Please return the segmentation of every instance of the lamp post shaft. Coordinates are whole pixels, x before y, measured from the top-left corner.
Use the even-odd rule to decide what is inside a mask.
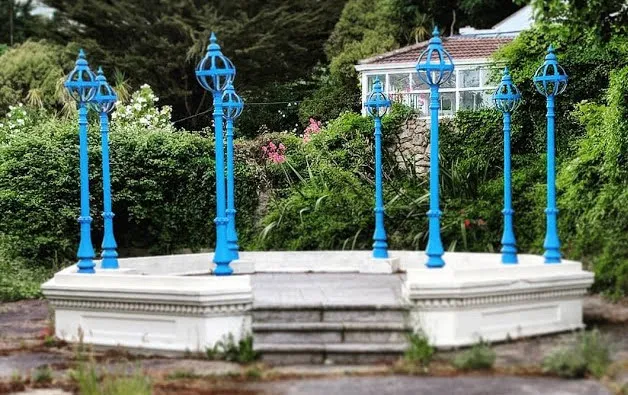
[[[234,155],[234,149],[233,144],[234,132],[233,119],[227,118],[226,124],[227,132],[227,207],[226,212],[228,220],[227,241],[229,251],[231,259],[235,260],[239,259],[239,254],[238,237],[235,223],[236,211],[235,206]]]
[[[388,252],[387,237],[384,224],[384,212],[385,212],[383,200],[383,182],[382,159],[382,125],[380,116],[374,116],[375,128],[375,206],[374,210],[375,214],[375,229],[373,237],[373,258],[388,258]]]
[[[503,112],[503,119],[504,145],[504,208],[502,212],[504,217],[504,228],[501,242],[502,262],[508,264],[514,264],[518,262],[517,256],[516,241],[513,226],[513,219],[514,211],[512,207],[511,165],[511,144],[510,140],[511,130],[511,116],[510,112]]]
[[[87,107],[85,102],[79,102],[79,138],[80,182],[80,216],[78,220],[80,224],[80,240],[77,255],[79,273],[95,273],[93,259],[95,255],[91,238],[91,227],[92,217],[90,216],[89,187],[88,140],[88,130]]]
[[[234,271],[228,266],[231,260],[227,243],[227,231],[228,219],[226,215],[225,186],[224,152],[223,135],[223,123],[222,94],[219,90],[213,93],[215,140],[216,196],[216,216],[215,220],[216,228],[216,243],[215,252],[213,260],[216,265],[214,275],[230,275]]]
[[[109,120],[107,112],[101,110],[100,116],[102,155],[103,187],[103,206],[104,232],[102,244],[101,263],[101,268],[106,269],[115,269],[119,268],[118,261],[117,244],[114,236],[113,225],[113,220],[114,214],[112,210],[111,191],[110,163],[109,144]]]
[[[429,222],[429,233],[426,251],[428,258],[426,266],[432,268],[444,267],[445,263],[442,257],[444,251],[440,235],[440,218],[441,212],[439,208],[439,160],[438,156],[439,148],[439,127],[438,123],[439,101],[439,90],[438,85],[431,85],[430,101],[431,119],[430,142],[430,208],[427,214]]]
[[[560,244],[557,227],[557,217],[558,211],[556,203],[555,166],[555,95],[548,95],[547,98],[547,207],[545,211],[546,215],[546,234],[544,242],[545,251],[544,255],[546,263],[560,263],[561,258],[560,251]]]

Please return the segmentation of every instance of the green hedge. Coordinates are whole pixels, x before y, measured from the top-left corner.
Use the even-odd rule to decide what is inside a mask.
[[[113,128],[110,136],[114,223],[116,237],[122,254],[127,255],[142,253],[166,253],[185,248],[196,250],[209,247],[214,237],[215,195],[214,154],[213,141],[192,133],[127,126],[123,128]],[[43,116],[35,125],[5,132],[0,150],[0,212],[4,213],[0,222],[1,248],[5,255],[51,264],[73,260],[78,240],[79,188],[78,139],[76,120],[61,120]],[[91,214],[94,219],[92,237],[94,246],[98,249],[102,236],[102,191],[100,145],[100,134],[96,123],[90,127],[89,140]],[[236,169],[239,225],[246,240],[247,230],[253,228],[253,214],[257,207],[257,176],[251,167],[238,165]]]

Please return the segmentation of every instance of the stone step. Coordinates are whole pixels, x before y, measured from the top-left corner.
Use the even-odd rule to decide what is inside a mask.
[[[359,322],[401,323],[405,322],[408,310],[408,306],[400,305],[320,305],[307,306],[266,305],[262,306],[254,306],[252,311],[254,323],[314,323],[319,322],[336,323]]]
[[[254,349],[261,354],[262,361],[274,365],[303,364],[320,364],[324,363],[337,364],[366,364],[396,361],[401,357],[407,348],[406,344],[374,343],[348,343],[334,344],[274,343],[262,343],[254,342]]]
[[[406,334],[411,330],[402,322],[350,322],[346,323],[324,322],[305,323],[301,322],[283,323],[255,323],[253,325],[253,333],[256,342],[267,344],[283,344],[287,343],[298,344],[323,344],[358,343],[406,344],[407,340]]]

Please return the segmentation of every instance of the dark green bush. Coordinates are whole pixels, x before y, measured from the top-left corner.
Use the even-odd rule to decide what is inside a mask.
[[[429,342],[429,340],[426,335],[421,332],[408,334],[409,348],[405,351],[404,358],[409,362],[418,364],[424,368],[428,367],[433,357],[435,350],[433,346]]]

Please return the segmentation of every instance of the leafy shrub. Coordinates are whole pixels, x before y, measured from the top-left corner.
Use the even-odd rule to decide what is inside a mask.
[[[404,357],[408,362],[416,363],[425,368],[429,366],[435,351],[426,335],[421,332],[408,334],[409,346],[404,355]]]
[[[567,246],[571,249],[570,254],[583,257],[592,263],[596,274],[596,286],[598,290],[606,290],[618,296],[628,293],[628,67],[612,72],[606,105],[597,105],[589,102],[580,105],[578,115],[586,130],[586,136],[578,142],[577,156],[562,166],[558,175],[558,185],[564,191],[559,202],[565,209],[561,216],[561,229],[570,235]]]
[[[602,377],[610,364],[610,347],[607,341],[597,329],[589,332],[583,332],[578,335],[575,343],[572,347],[557,350],[553,352],[544,359],[543,364],[544,371],[556,374],[562,377],[571,378],[578,378],[583,377],[588,373],[598,378]]]
[[[52,271],[42,268],[33,267],[24,263],[20,260],[10,260],[0,256],[0,273],[3,273],[0,277],[0,301],[4,302],[25,299],[36,298],[41,296],[40,285],[52,275]]]
[[[249,363],[255,361],[259,356],[253,347],[253,336],[249,335],[241,338],[237,343],[232,333],[219,341],[212,347],[206,348],[206,353],[209,359],[218,359],[241,363]]]
[[[76,52],[58,45],[53,44],[43,41],[29,41],[8,49],[0,55],[0,114],[6,113],[10,105],[15,105],[20,102],[29,102],[37,107],[55,108],[62,104],[64,91],[60,83],[65,75],[64,70],[70,69]]]
[[[495,363],[496,355],[494,351],[488,343],[481,341],[480,343],[476,344],[469,349],[457,355],[453,361],[453,365],[460,370],[472,370],[491,369]]]

